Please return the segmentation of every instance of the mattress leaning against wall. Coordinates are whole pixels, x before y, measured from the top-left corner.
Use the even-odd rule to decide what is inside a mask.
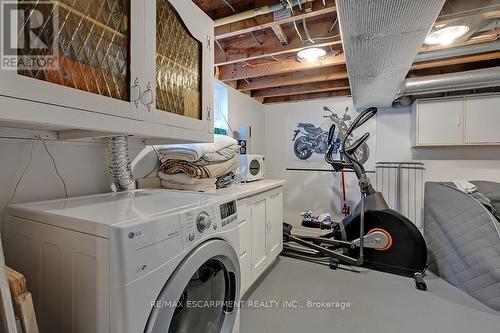
[[[424,220],[425,236],[429,252],[429,269],[439,276],[496,311],[500,311],[500,222],[480,203],[468,195],[443,183],[428,182],[425,187]],[[497,189],[500,193],[500,183]]]

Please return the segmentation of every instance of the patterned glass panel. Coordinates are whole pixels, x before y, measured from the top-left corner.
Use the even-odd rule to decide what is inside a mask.
[[[202,44],[192,36],[175,10],[167,0],[157,0],[156,69],[157,82],[156,95],[156,109],[202,120],[201,101],[201,80],[202,58]]]
[[[24,38],[28,34],[35,33],[39,41],[49,46],[51,50],[54,42],[58,43],[57,53],[55,57],[57,64],[56,69],[39,68],[35,69],[18,69],[18,74],[113,98],[128,101],[129,97],[129,50],[130,32],[129,28],[130,0],[70,0],[52,1],[52,6],[47,6],[47,1],[26,1],[20,0],[18,8],[24,11],[26,20],[22,26],[18,38]],[[37,11],[43,14],[38,16],[43,20],[36,29],[28,28],[30,15]],[[46,50],[25,48],[17,50],[19,56],[43,55]],[[56,19],[58,24],[53,25]]]

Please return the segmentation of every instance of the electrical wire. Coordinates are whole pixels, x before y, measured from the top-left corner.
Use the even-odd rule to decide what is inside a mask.
[[[236,12],[235,8],[230,4],[228,0],[223,0],[224,4],[229,7],[232,11],[234,13]]]
[[[33,158],[34,145],[35,145],[36,138],[33,138],[30,151],[30,157],[21,174],[17,180],[13,191],[9,199],[4,208],[4,212],[5,212],[5,208],[10,204],[15,197],[16,194],[19,186],[25,174],[29,168],[32,162]]]
[[[37,138],[41,140],[45,149],[47,153],[50,157],[52,161],[54,169],[57,175],[61,181],[63,185],[65,194],[66,199],[67,198],[69,197],[66,183],[60,173],[57,167],[56,162],[53,156],[50,152],[44,139],[42,136],[38,136]]]
[[[308,40],[308,41],[314,44],[315,42],[311,37],[309,33],[309,31],[307,27],[306,19],[304,19],[306,18],[302,19],[302,23],[304,28],[305,34],[306,32],[306,36]]]
[[[305,42],[302,36],[299,31],[298,27],[295,20],[294,22],[293,20],[293,23],[295,30],[301,41],[303,43]]]
[[[147,174],[143,177],[141,178],[147,178],[149,176],[161,166],[161,160],[159,156],[158,152],[154,146],[151,146],[151,147],[155,153],[157,160],[157,161],[153,169]]]
[[[334,21],[332,25],[328,31],[328,33],[331,33],[338,22],[338,15],[336,15],[336,19]]]

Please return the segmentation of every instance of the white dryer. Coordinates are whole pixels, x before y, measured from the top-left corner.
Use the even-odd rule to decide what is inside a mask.
[[[7,264],[24,274],[32,292],[41,333],[131,333],[148,332],[230,333],[238,331],[240,276],[238,256],[239,249],[237,213],[235,198],[218,195],[164,190],[139,190],[125,193],[115,193],[34,203],[10,205],[4,225],[3,239]]]

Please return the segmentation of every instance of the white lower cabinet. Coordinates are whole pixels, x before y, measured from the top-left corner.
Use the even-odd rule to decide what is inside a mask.
[[[240,261],[241,277],[241,294],[244,294],[277,257],[283,248],[282,237],[283,209],[283,189],[280,187],[238,201],[239,231],[240,229]]]

